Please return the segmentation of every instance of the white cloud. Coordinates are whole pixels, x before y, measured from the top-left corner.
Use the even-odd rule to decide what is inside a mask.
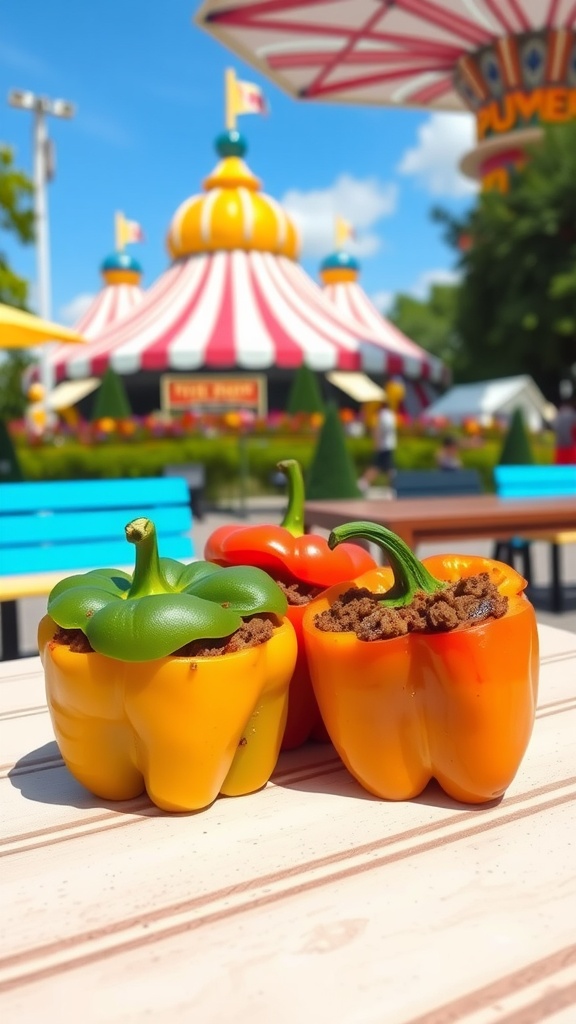
[[[433,112],[428,119],[419,126],[417,134],[418,140],[417,145],[404,153],[397,167],[398,174],[415,177],[417,182],[431,194],[439,196],[461,196],[473,194],[478,188],[478,184],[460,173],[458,168],[460,160],[464,154],[475,146],[474,118],[469,114]]]
[[[133,141],[131,135],[113,118],[79,110],[76,120],[78,129],[87,135],[100,141],[122,149],[130,148]]]
[[[383,290],[374,293],[370,296],[371,300],[380,313],[386,315],[390,310],[395,298],[395,293],[389,291]]]
[[[60,309],[60,318],[61,322],[67,325],[73,325],[83,316],[93,301],[95,296],[91,294],[84,293],[77,296]]]
[[[397,187],[394,183],[383,183],[375,179],[358,180],[347,174],[342,174],[330,188],[307,191],[289,190],[281,199],[282,205],[294,219],[300,232],[303,257],[323,257],[335,249],[335,218],[339,216],[350,222],[354,229],[356,237],[347,244],[347,249],[356,256],[371,256],[381,247],[381,239],[373,229],[380,219],[393,213],[396,207]]]
[[[458,283],[462,277],[459,271],[441,268],[428,270],[424,272],[419,276],[414,284],[409,290],[409,294],[418,299],[424,301],[428,298],[432,285],[453,285]]]
[[[31,52],[1,40],[0,43],[0,62],[15,71],[33,74],[40,74],[45,75],[50,73],[50,69],[47,64]]]

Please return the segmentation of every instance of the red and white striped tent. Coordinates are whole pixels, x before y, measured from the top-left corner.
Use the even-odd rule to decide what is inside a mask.
[[[141,269],[138,263],[124,252],[118,252],[107,258],[102,265],[101,270],[105,284],[75,325],[75,329],[90,341],[103,333],[106,329],[132,312],[141,301],[144,293],[140,285]]]
[[[408,337],[379,312],[358,281],[360,268],[356,259],[345,251],[338,251],[326,258],[321,265],[320,273],[324,286],[323,290],[340,314],[353,320],[387,349],[387,373],[391,376],[401,376],[409,385],[407,399],[414,412],[418,412],[438,397],[438,389],[433,385],[448,385],[450,375],[441,360],[428,353]]]
[[[119,374],[133,374],[143,371],[191,371],[203,368],[257,370],[294,368],[305,362],[316,371],[361,369],[376,373],[387,372],[390,352],[351,318],[342,316],[320,289],[292,259],[264,252],[235,250],[201,253],[175,262],[145,294],[136,311],[85,346],[69,346],[70,351],[56,353],[54,368],[57,379],[102,375],[109,364]]]
[[[381,375],[401,372],[397,346],[391,346],[383,334],[340,310],[296,262],[298,242],[296,228],[277,202],[260,191],[260,183],[243,161],[246,145],[237,131],[227,131],[217,139],[217,150],[222,159],[204,183],[205,193],[188,198],[174,214],[168,236],[168,248],[174,263],[146,292],[136,309],[85,345],[57,351],[53,360],[56,379],[100,376],[109,365],[121,375],[207,369],[290,370],[304,363],[316,371],[359,370]],[[406,356],[405,365],[414,376],[431,377],[436,369],[426,354],[415,346]]]

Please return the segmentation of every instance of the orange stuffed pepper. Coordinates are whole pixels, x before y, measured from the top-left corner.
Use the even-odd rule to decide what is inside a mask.
[[[462,802],[479,803],[500,798],[514,777],[526,750],[534,722],[539,671],[538,638],[534,609],[524,595],[525,581],[512,567],[486,558],[448,554],[419,561],[401,539],[384,528],[368,523],[353,523],[335,529],[329,539],[330,546],[361,536],[382,547],[390,564],[333,587],[308,606],[302,625],[314,691],[329,735],[350,772],[364,788],[382,798],[400,800],[416,797],[434,777],[449,795]]]

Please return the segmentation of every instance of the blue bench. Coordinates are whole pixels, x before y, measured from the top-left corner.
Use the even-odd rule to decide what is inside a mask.
[[[502,465],[494,468],[494,478],[498,495],[504,498],[540,498],[570,496],[576,495],[576,465],[565,466],[559,465]],[[541,533],[535,532],[528,536],[515,538],[511,541],[498,541],[495,546],[494,557],[513,566],[516,558],[520,558],[523,574],[528,582],[532,584],[532,572],[530,546],[532,541],[546,541],[550,543],[551,561],[551,608],[553,612],[561,612],[564,607],[564,598],[561,575],[560,556],[561,545],[576,542],[576,532],[569,532],[558,534]]]
[[[103,566],[131,567],[133,553],[125,540],[124,527],[132,519],[142,516],[152,519],[157,529],[161,556],[187,560],[193,558],[192,523],[188,486],[184,479],[175,478],[154,478],[5,483],[0,485],[0,588],[2,659],[19,657],[16,602],[19,598],[46,595],[58,579],[75,572]]]
[[[393,485],[397,498],[411,498],[434,497],[462,495],[475,495],[483,492],[482,481],[478,472],[473,469],[455,469],[453,470],[398,470],[394,476]]]

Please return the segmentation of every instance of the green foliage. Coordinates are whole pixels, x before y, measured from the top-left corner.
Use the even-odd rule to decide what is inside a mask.
[[[4,419],[0,418],[0,483],[17,482],[21,481],[23,476],[16,452],[11,437]]]
[[[521,409],[517,406],[514,410],[507,433],[506,433],[498,462],[501,465],[515,465],[534,464],[534,459],[524,417]]]
[[[34,235],[34,214],[32,205],[33,185],[30,179],[22,172],[15,168],[13,151],[7,145],[0,145],[0,231],[14,234],[23,245],[32,242]],[[0,249],[0,302],[24,308],[26,303],[28,292],[28,283],[12,270],[4,253]]]
[[[455,363],[455,372],[460,380],[476,380],[528,372],[550,398],[557,399],[559,379],[569,375],[574,361],[574,339],[576,327],[576,122],[546,127],[543,141],[534,147],[524,168],[512,176],[509,193],[482,192],[476,208],[462,221],[438,210],[434,216],[445,223],[447,240],[455,246],[464,233],[470,236],[471,246],[459,257],[464,277],[459,291],[456,327],[463,343]]]
[[[431,287],[428,299],[420,300],[412,296],[400,293],[395,296],[393,305],[388,314],[388,319],[393,323],[408,337],[432,354],[438,357],[449,367],[453,366],[461,344],[456,325],[456,320],[458,297],[458,285],[435,285]]]
[[[132,412],[124,384],[121,378],[112,368],[108,367],[103,377],[102,382],[96,393],[91,416],[92,421],[104,418],[121,419],[129,418]]]
[[[303,363],[295,372],[290,389],[287,401],[286,412],[292,415],[300,413],[324,413],[324,405],[317,376],[314,371]]]
[[[19,351],[6,352],[6,357],[0,364],[0,418],[8,421],[22,418],[25,412],[27,400],[22,387],[22,374],[25,369],[32,361],[28,355]]]
[[[240,455],[237,438],[228,436],[216,438],[191,438],[151,440],[144,443],[116,443],[88,446],[71,441],[61,445],[17,446],[18,457],[25,479],[36,480],[140,477],[162,475],[164,465],[170,463],[199,462],[205,467],[208,499],[238,498]],[[270,480],[278,462],[287,458],[297,458],[306,474],[311,464],[315,447],[314,438],[291,435],[280,435],[273,438],[248,437],[246,443],[250,495],[273,492]],[[436,437],[401,437],[396,453],[398,469],[435,469],[435,453],[440,442]],[[481,444],[462,448],[460,453],[464,467],[478,469],[487,490],[493,488],[492,473],[500,455],[501,439],[494,439]],[[358,477],[368,464],[372,453],[371,438],[347,438],[346,445],[355,468]],[[533,440],[534,459],[540,463],[550,463],[553,458],[553,434]]]
[[[306,479],[306,494],[309,499],[350,498],[359,497],[361,492],[358,487],[355,466],[347,446],[343,427],[335,404],[330,403],[326,411],[325,421],[318,437],[313,457]]]

